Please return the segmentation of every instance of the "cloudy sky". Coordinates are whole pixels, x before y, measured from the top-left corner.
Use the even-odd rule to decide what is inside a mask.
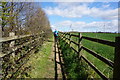
[[[60,31],[72,31],[89,32],[103,31],[108,32],[114,32],[118,31],[118,2],[41,2],[41,6],[46,13],[50,21],[52,29],[54,30],[56,29]]]

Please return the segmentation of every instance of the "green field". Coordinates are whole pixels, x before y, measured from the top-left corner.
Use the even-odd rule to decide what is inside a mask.
[[[83,39],[82,41],[82,45],[83,45],[90,49],[95,51],[99,54],[113,61],[114,59],[114,47],[109,46],[102,44],[101,44],[87,40]],[[95,38],[106,40],[115,42],[115,37],[119,35],[112,33],[82,33],[82,36],[85,36]]]
[[[112,61],[114,61],[114,49],[116,48],[102,44],[95,42],[83,39],[82,38],[81,44],[82,42],[82,45],[96,52],[100,55]],[[113,72],[113,68],[110,67],[104,63],[93,56],[87,52],[83,50],[81,51],[82,55],[83,55],[90,61],[103,73],[109,78],[112,78]],[[82,36],[90,37],[104,40],[115,42],[115,37],[119,36],[117,35],[119,34],[111,33],[82,33]],[[99,78],[99,76],[93,71],[95,70],[92,70],[88,65],[88,74],[90,74],[89,78],[90,77]],[[78,38],[72,37],[71,36],[71,40],[76,41],[74,42],[78,42]],[[77,46],[72,43],[71,46],[75,48],[76,50],[78,49]],[[77,35],[79,34],[77,33],[72,33]],[[68,38],[70,37],[68,36],[67,36]]]
[[[82,41],[82,45],[96,52],[102,56],[103,56],[108,59],[112,61],[114,61],[114,49],[116,48],[113,47],[98,43],[83,39]],[[91,55],[85,51],[83,51],[83,55],[85,55],[97,68],[109,78],[112,78],[113,73],[113,69],[101,61]],[[115,42],[115,37],[119,36],[117,35],[119,34],[109,33],[82,33],[82,36],[85,36],[95,38],[106,40]],[[95,77],[99,77],[97,76],[95,75]]]

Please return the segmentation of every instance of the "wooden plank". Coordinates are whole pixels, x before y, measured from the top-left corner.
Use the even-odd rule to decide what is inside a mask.
[[[108,65],[113,68],[114,63],[111,61],[107,59],[102,56],[101,56],[94,51],[91,50],[83,46],[82,45],[82,49],[83,49],[92,55],[100,60]]]
[[[12,41],[20,39],[27,37],[33,37],[44,34],[45,33],[41,33],[41,34],[29,35],[23,35],[19,36],[9,37],[0,38],[0,43],[2,43]]]
[[[74,49],[74,52],[78,53],[79,52],[72,47],[70,47],[73,51]],[[64,40],[66,43],[67,44],[69,43]]]
[[[74,43],[75,45],[79,45],[79,44],[71,40],[70,42]]]
[[[71,40],[69,38],[65,38],[67,40]]]
[[[30,60],[28,59],[24,61],[17,69],[18,70],[14,70],[16,71],[12,73],[9,79],[12,79],[17,72]]]
[[[35,47],[32,47],[21,57],[17,60],[16,59],[16,63],[17,63],[24,58],[29,55],[30,55],[32,50],[35,50],[33,49],[37,46],[33,46]]]
[[[83,56],[81,56],[82,59],[86,61],[91,68],[94,69],[95,72],[104,80],[109,80],[101,71],[96,68],[98,67],[96,67],[87,59]]]
[[[110,46],[115,47],[115,42],[108,41],[99,39],[93,38],[82,36],[82,39],[85,39],[96,42]]]
[[[72,46],[71,48],[73,51],[74,49],[74,52],[78,53],[77,49],[76,51]]]
[[[10,51],[5,52],[9,54],[5,54],[1,57],[5,57],[4,56],[12,54],[12,53],[21,48],[24,46],[25,46],[37,40],[39,40],[39,38],[37,38],[29,42],[24,43],[21,45],[16,46],[12,48],[7,49]]]
[[[0,39],[0,43],[11,41],[12,41],[23,38],[31,36],[34,36],[32,35],[22,35],[24,36],[19,36],[9,37],[5,37]]]
[[[70,36],[79,37],[79,35],[71,34],[72,35]]]

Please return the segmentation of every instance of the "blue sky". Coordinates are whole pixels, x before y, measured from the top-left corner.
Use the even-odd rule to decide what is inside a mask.
[[[49,19],[51,26],[51,27],[54,31],[56,29],[60,31],[73,31],[71,30],[82,32],[92,32],[101,31],[112,32],[116,32],[118,29],[118,2],[83,2],[85,3],[81,2],[41,2],[40,4],[43,9],[46,13]]]

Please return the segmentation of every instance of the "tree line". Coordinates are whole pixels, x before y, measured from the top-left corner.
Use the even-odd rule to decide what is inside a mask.
[[[17,35],[33,34],[34,34],[46,32],[49,33],[51,32],[50,23],[48,19],[48,18],[45,13],[39,5],[35,5],[38,3],[30,2],[1,2],[0,5],[0,10],[1,8],[0,13],[1,20],[0,22],[2,30],[2,36],[4,37],[8,37],[10,32],[14,32],[16,36]]]

